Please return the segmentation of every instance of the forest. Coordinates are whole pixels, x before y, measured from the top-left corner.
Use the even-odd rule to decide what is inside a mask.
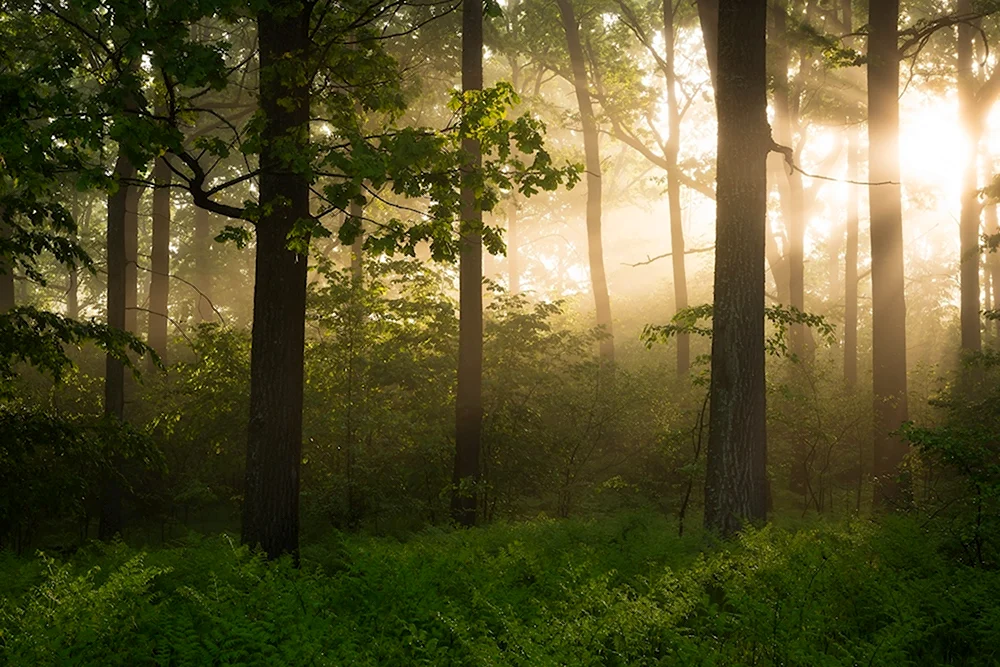
[[[996,0],[0,0],[0,665],[1000,665],[1000,3]]]

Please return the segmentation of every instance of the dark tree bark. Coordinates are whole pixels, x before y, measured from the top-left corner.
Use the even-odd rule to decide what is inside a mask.
[[[714,89],[717,81],[719,36],[718,20],[719,16],[719,0],[696,0],[700,25],[702,31],[711,81]]]
[[[589,266],[597,314],[597,324],[604,330],[606,337],[602,339],[600,346],[601,359],[605,362],[614,362],[614,349],[611,308],[603,255],[602,226],[602,205],[601,172],[598,130],[590,93],[585,59],[578,25],[571,0],[556,0],[560,13],[567,40],[567,48],[573,74],[573,83],[580,113],[584,143],[587,190],[587,206],[586,210]]]
[[[906,444],[893,434],[907,418],[907,398],[905,308],[899,151],[899,105],[898,0],[869,0],[868,70],[869,153],[871,242],[872,272],[873,385],[874,393],[875,437],[874,473],[876,478],[874,500],[876,507],[886,508],[897,504],[902,490],[895,479],[906,451]],[[894,183],[887,185],[874,185],[881,182]]]
[[[107,325],[115,329],[126,330],[127,320],[127,236],[129,229],[129,206],[134,204],[136,198],[130,191],[135,190],[134,186],[127,185],[128,180],[135,178],[136,170],[126,155],[120,154],[117,160],[114,172],[118,187],[108,198],[106,247],[107,253]],[[123,492],[115,470],[108,473],[103,481],[98,532],[99,540],[109,540],[120,534],[123,528],[122,501]],[[104,414],[109,418],[119,421],[124,421],[125,387],[125,374],[122,362],[108,355],[106,361]]]
[[[456,453],[454,465],[451,511],[453,521],[464,526],[474,526],[477,519],[478,492],[476,488],[480,479],[482,414],[483,316],[482,281],[483,276],[482,211],[471,183],[463,183],[461,194],[460,310],[459,352],[456,403]],[[483,86],[483,3],[479,0],[462,0],[462,92],[481,90]],[[468,175],[481,168],[481,150],[478,140],[464,138],[462,146],[467,158],[462,170]]]
[[[662,8],[665,43],[664,50],[665,73],[666,77],[668,121],[670,137],[666,146],[665,157],[671,166],[667,173],[667,188],[669,208],[675,309],[680,310],[688,307],[688,293],[686,276],[685,245],[681,201],[681,184],[678,174],[679,170],[678,159],[680,142],[681,118],[676,89],[674,11],[673,0],[663,0]],[[690,338],[687,333],[677,334],[677,375],[686,376],[690,367]]]
[[[170,225],[171,221],[170,196],[171,171],[168,164],[161,158],[155,163],[153,176],[155,187],[153,191],[152,216],[151,264],[149,298],[148,343],[160,356],[162,360],[166,360],[168,303],[169,297]]]
[[[270,559],[287,553],[297,560],[299,531],[299,474],[302,442],[303,366],[307,257],[288,248],[287,237],[297,223],[310,217],[308,176],[295,171],[294,161],[308,152],[310,94],[304,70],[308,56],[310,4],[274,2],[257,16],[260,59],[260,107],[266,120],[261,135],[259,204],[263,212],[256,226],[256,255],[251,365],[250,416],[242,526],[242,543],[260,547]]]
[[[980,285],[979,281],[980,265],[979,237],[980,231],[980,208],[978,200],[978,181],[977,168],[978,148],[983,130],[983,123],[976,95],[976,81],[973,66],[973,43],[976,28],[969,22],[960,22],[957,27],[957,70],[959,113],[968,144],[963,173],[960,221],[960,312],[961,346],[963,350],[974,352],[981,351],[980,296]],[[972,14],[971,0],[959,0],[955,11],[960,15]]]
[[[727,535],[739,530],[745,522],[766,520],[767,504],[764,352],[764,313],[765,225],[767,198],[767,156],[772,145],[767,119],[766,35],[767,11],[766,0],[720,0],[718,20],[718,62],[716,104],[718,117],[716,257],[710,400],[710,424],[705,495],[705,528]]]

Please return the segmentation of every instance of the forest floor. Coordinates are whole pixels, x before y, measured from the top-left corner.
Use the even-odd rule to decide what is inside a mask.
[[[236,546],[232,537],[189,538],[170,547],[140,550],[120,544],[88,546],[67,560],[0,554],[0,663],[15,665],[204,665],[208,664],[329,665],[1000,665],[1000,573],[958,565],[938,539],[913,520],[819,522],[751,531],[734,542],[712,544],[699,534],[677,538],[675,521],[652,514],[624,514],[602,519],[512,523],[465,531],[427,530],[404,541],[331,533],[325,541],[304,546],[299,570],[286,561],[267,563]]]

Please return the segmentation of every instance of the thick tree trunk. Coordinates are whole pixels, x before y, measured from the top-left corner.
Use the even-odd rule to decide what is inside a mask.
[[[767,202],[766,160],[772,143],[767,122],[766,29],[766,0],[723,0],[719,3],[718,32],[719,43],[716,100],[718,117],[716,258],[710,401],[710,425],[705,494],[705,526],[726,536],[740,529],[745,522],[765,520],[767,505],[764,349],[764,295],[765,225]]]
[[[844,375],[846,386],[853,390],[857,384],[858,352],[858,247],[859,222],[858,185],[848,185],[844,280],[845,284],[844,347]],[[847,166],[847,180],[857,181],[859,172],[859,140],[857,126],[852,126],[848,129]]]
[[[670,222],[671,246],[675,309],[680,310],[688,307],[688,293],[686,276],[685,245],[681,200],[681,185],[678,175],[679,170],[678,159],[680,140],[681,120],[676,88],[677,83],[674,65],[675,56],[674,11],[672,0],[662,0],[662,10],[665,42],[664,53],[667,93],[668,120],[670,136],[666,147],[665,156],[670,166],[668,170],[667,182]],[[690,338],[688,334],[682,333],[677,335],[677,374],[684,377],[688,374],[690,366]]]
[[[557,0],[567,40],[567,46],[573,74],[573,82],[580,113],[584,143],[587,190],[587,206],[586,210],[589,266],[597,314],[597,323],[607,336],[601,340],[600,353],[603,362],[614,362],[614,351],[611,306],[604,264],[602,232],[602,194],[599,137],[589,87],[585,59],[577,22],[571,0]]]
[[[171,172],[168,164],[162,158],[154,164],[154,183],[152,211],[151,265],[149,295],[148,344],[160,355],[161,359],[166,360],[168,303],[169,297],[170,224],[171,220],[170,197]]]
[[[876,507],[889,508],[901,501],[902,490],[895,479],[906,450],[905,442],[893,434],[907,418],[907,400],[905,308],[899,151],[899,72],[898,33],[899,0],[869,0],[868,70],[869,152],[869,188],[871,232],[872,285],[873,385],[874,392],[875,442],[874,472],[876,479],[874,499]],[[881,182],[893,183],[888,185],[874,185]]]
[[[134,191],[136,187],[127,185],[127,181],[135,177],[136,169],[124,154],[119,154],[114,172],[118,187],[108,198],[107,209],[107,325],[115,329],[126,330],[127,322],[127,258],[130,206],[134,204],[136,197],[129,191]],[[123,527],[122,504],[122,488],[115,471],[110,471],[103,481],[98,536],[102,540],[109,540],[121,533]],[[125,376],[123,363],[108,354],[106,361],[104,415],[118,421],[124,421],[125,387]]]
[[[463,183],[461,194],[460,308],[459,352],[456,403],[456,453],[454,465],[451,509],[452,519],[462,526],[475,526],[477,514],[482,421],[483,314],[482,283],[483,272],[482,223],[482,210],[471,183]],[[464,92],[481,90],[483,85],[483,3],[479,0],[464,0],[462,23],[462,86]],[[478,140],[464,138],[462,146],[468,159],[463,168],[468,174],[481,168],[481,150]]]
[[[287,239],[297,222],[310,217],[308,177],[295,171],[294,161],[309,150],[309,90],[305,73],[309,43],[309,5],[287,2],[270,4],[272,9],[258,15],[260,62],[260,107],[266,120],[261,135],[260,207],[263,212],[256,226],[257,241],[251,364],[250,416],[242,526],[242,543],[261,547],[270,559],[287,553],[297,560],[299,531],[299,472],[301,456],[303,393],[303,363],[307,257],[288,248]]]

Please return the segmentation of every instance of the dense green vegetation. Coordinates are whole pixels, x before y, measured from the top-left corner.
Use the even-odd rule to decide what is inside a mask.
[[[1000,1],[977,0],[0,0],[0,665],[1000,665],[1000,165],[992,110],[1000,96]]]
[[[333,533],[303,549],[301,568],[252,556],[230,537],[194,538],[146,552],[118,544],[90,546],[66,561],[44,554],[31,561],[4,559],[0,636],[11,664],[62,664],[573,665],[731,665],[736,664],[991,665],[1000,660],[1000,575],[956,564],[940,552],[940,538],[913,519],[893,519],[877,525],[862,521],[767,528],[745,533],[734,543],[707,547],[701,535],[674,538],[672,524],[657,514],[626,514],[598,520],[537,520],[516,524],[500,523],[474,532],[430,530],[401,541]]]

